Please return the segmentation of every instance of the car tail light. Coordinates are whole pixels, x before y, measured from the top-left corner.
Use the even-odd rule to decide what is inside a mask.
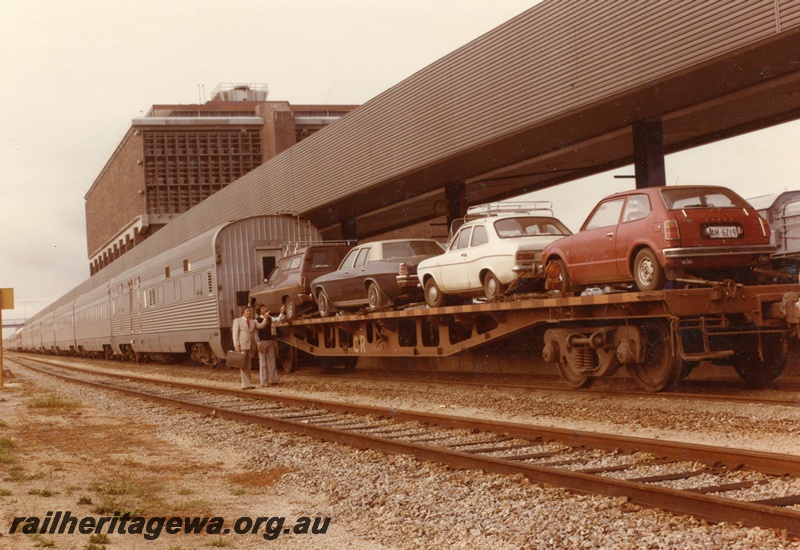
[[[408,275],[408,267],[406,263],[400,263],[398,270],[398,274],[401,275]]]
[[[306,278],[305,276],[301,276],[300,279],[299,284],[301,288],[304,292],[308,292],[309,289],[308,288],[306,284]]]
[[[768,224],[760,215],[759,218],[759,223],[760,223],[763,236],[767,237],[770,236],[770,228]]]
[[[664,231],[666,240],[680,240],[680,233],[678,223],[676,220],[666,220],[664,223]]]
[[[516,253],[516,259],[519,260],[530,261],[534,261],[541,258],[541,252],[533,251],[521,251]]]

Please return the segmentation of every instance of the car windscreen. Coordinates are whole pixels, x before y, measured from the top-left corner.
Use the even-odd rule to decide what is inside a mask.
[[[399,258],[407,258],[415,256],[432,256],[442,254],[443,250],[439,244],[434,241],[429,241],[421,240],[419,241],[406,241],[387,243],[383,243],[383,260],[389,260]]]
[[[729,189],[723,188],[685,188],[665,189],[660,191],[666,206],[670,210],[678,210],[694,208],[748,208],[749,204],[745,200]]]
[[[522,216],[501,219],[494,223],[495,229],[500,238],[507,238],[537,236],[543,235],[558,236],[564,236],[572,234],[559,220],[552,218],[546,218],[530,216]]]

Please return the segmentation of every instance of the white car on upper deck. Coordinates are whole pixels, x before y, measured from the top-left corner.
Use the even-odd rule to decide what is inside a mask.
[[[474,297],[483,295],[489,301],[497,300],[501,295],[509,291],[535,286],[539,282],[543,288],[545,278],[541,260],[543,247],[556,240],[572,234],[560,220],[552,216],[552,203],[541,201],[511,203],[490,203],[469,208],[466,217],[455,222],[461,222],[443,254],[425,260],[418,265],[418,278],[423,287],[426,302],[429,307],[438,307],[446,304],[448,296]]]

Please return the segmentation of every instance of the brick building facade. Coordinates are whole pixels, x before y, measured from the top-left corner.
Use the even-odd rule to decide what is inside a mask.
[[[154,105],[144,117],[134,119],[130,128],[85,196],[88,256],[92,275],[176,217],[273,157],[354,109],[355,105],[294,105],[281,101],[267,101],[266,85],[220,85],[207,103],[188,105]]]

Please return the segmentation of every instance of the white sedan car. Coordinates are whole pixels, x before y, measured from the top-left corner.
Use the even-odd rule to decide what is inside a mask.
[[[556,218],[522,213],[512,214],[488,215],[466,221],[451,240],[444,254],[424,260],[418,266],[418,276],[424,290],[425,300],[429,307],[446,306],[448,296],[470,297],[483,295],[489,301],[495,301],[506,292],[527,287],[535,287],[538,282],[543,286],[545,277],[541,260],[543,247],[556,240],[572,234],[570,230]]]

